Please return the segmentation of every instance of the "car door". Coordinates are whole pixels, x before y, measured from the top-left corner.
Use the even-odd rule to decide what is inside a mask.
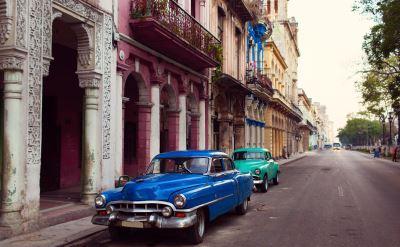
[[[240,201],[240,190],[239,183],[237,179],[237,175],[239,174],[239,171],[234,168],[234,162],[229,158],[223,158],[223,164],[225,172],[225,176],[227,180],[231,183],[232,193],[235,195],[229,200],[233,203],[232,204],[231,208],[237,205],[238,201]]]
[[[269,163],[268,168],[269,166],[269,180],[273,179],[274,177],[275,179],[276,173],[277,171],[275,162],[272,158],[272,156],[270,152],[265,152],[267,162]]]
[[[211,180],[214,192],[215,202],[209,206],[210,210],[210,217],[211,219],[229,211],[232,207],[235,202],[235,187],[232,178],[230,178],[228,173],[225,170],[223,163],[223,157],[219,157],[217,158],[213,158],[211,164],[210,168],[210,172]]]

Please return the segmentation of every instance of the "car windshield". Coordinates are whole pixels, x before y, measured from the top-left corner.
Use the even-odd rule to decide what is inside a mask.
[[[208,169],[209,162],[209,158],[205,157],[188,157],[184,158],[180,157],[181,158],[169,158],[153,159],[148,168],[146,174],[153,174],[176,173],[191,173],[202,174],[207,173]]]
[[[333,143],[333,147],[341,147],[340,143]]]
[[[235,152],[233,155],[233,159],[236,160],[264,160],[265,158],[265,156],[263,152],[255,152],[242,151],[238,152]]]

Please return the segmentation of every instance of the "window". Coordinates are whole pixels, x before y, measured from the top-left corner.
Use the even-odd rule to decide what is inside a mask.
[[[235,152],[233,155],[233,159],[236,160],[264,160],[265,158],[265,154],[262,152],[251,152],[244,151],[240,152]]]
[[[208,165],[209,159],[205,157],[192,157],[182,158],[170,158],[154,159],[151,163],[147,171],[147,174],[153,174],[174,173],[190,173],[203,174],[208,171]]]
[[[270,152],[266,152],[266,160],[268,160],[272,159],[272,156]]]
[[[274,0],[274,5],[275,13],[278,13],[278,0]]]
[[[267,14],[270,14],[271,12],[271,1],[269,0],[267,2]]]
[[[219,8],[218,9],[218,38],[222,43],[223,39],[223,35],[224,23],[225,14],[223,10]]]
[[[223,172],[223,168],[222,159],[214,159],[212,163],[210,172],[213,173],[218,173]]]
[[[191,0],[191,15],[196,18],[196,0]]]
[[[236,28],[235,29],[235,42],[236,48],[235,52],[236,66],[236,79],[240,80],[239,75],[240,77],[240,52],[241,46],[240,48],[241,37],[241,33],[240,29]]]
[[[234,165],[233,165],[231,160],[227,158],[224,158],[223,160],[226,172],[227,171],[229,171],[234,170]]]

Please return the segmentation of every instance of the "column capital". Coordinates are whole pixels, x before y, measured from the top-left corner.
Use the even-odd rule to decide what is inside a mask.
[[[151,81],[152,86],[159,86],[165,82],[165,78],[161,75],[163,74],[157,73],[153,73],[150,78],[150,83]]]
[[[77,73],[79,80],[79,86],[82,88],[92,88],[96,89],[100,88],[101,83],[102,75],[97,72],[92,71],[90,72],[82,71],[84,72],[79,71],[75,73]]]
[[[24,63],[24,59],[20,57],[10,56],[0,56],[0,70],[18,70],[22,71],[23,69]]]

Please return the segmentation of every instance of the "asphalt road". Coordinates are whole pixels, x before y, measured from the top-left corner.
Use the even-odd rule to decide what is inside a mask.
[[[200,246],[280,246],[284,247],[303,246],[358,246],[362,247],[375,246],[383,247],[400,246],[400,164],[382,160],[378,160],[357,152],[341,150],[343,151],[321,151],[287,165],[281,167],[280,185],[271,187],[267,193],[254,193],[251,199],[249,211],[245,216],[238,216],[233,213],[223,216],[212,222],[208,226],[204,242]],[[145,231],[133,232],[129,239],[113,242],[109,238],[107,232],[98,236],[84,246],[182,246],[191,245],[184,239],[184,233],[172,231]]]

